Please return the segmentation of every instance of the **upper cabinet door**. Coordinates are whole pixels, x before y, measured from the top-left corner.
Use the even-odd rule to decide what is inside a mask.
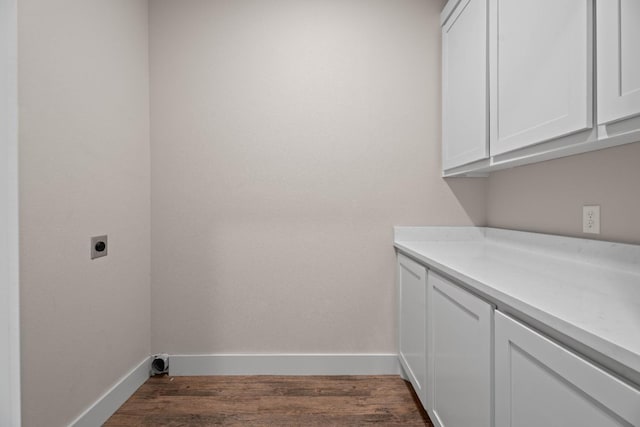
[[[606,124],[640,114],[640,0],[598,0],[597,4],[598,92],[598,124]]]
[[[593,124],[593,0],[489,0],[490,26],[489,44],[491,87],[491,156],[497,155],[592,128]]]
[[[442,29],[443,51],[443,170],[477,161],[488,157],[488,88],[487,65],[487,0],[461,0],[450,15],[444,17],[444,24]]]

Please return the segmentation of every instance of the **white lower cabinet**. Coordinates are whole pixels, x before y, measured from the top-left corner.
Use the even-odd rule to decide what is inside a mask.
[[[602,427],[625,426],[640,426],[640,391],[611,375],[584,359],[510,317],[499,312],[495,314],[495,427],[531,427],[546,426],[569,427],[597,426]]]
[[[492,427],[492,329],[493,307],[489,304],[430,270],[428,278],[428,365],[428,393],[427,409],[434,423],[443,427]]]
[[[426,406],[427,356],[426,340],[427,330],[427,271],[425,267],[398,253],[398,263],[397,268],[399,292],[399,358],[403,369],[423,405]]]
[[[399,359],[404,371],[435,426],[440,427],[586,427],[640,427],[640,389],[600,368],[584,358],[511,317],[496,310],[494,306],[402,254],[398,254],[399,312]]]

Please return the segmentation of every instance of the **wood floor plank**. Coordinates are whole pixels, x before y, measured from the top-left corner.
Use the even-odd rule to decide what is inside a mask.
[[[152,377],[105,423],[106,427],[159,426],[175,427],[180,426],[356,426],[376,424],[386,426],[414,426],[433,427],[410,385],[396,376],[230,376],[174,377]]]

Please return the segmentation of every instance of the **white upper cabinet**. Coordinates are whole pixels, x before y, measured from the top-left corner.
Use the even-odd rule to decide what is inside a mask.
[[[443,61],[443,170],[484,159],[488,157],[488,92],[487,59],[487,0],[461,0],[450,14],[447,10],[443,14],[444,25],[442,29]]]
[[[443,176],[484,176],[493,171],[640,141],[640,0],[449,0],[442,13],[443,59]]]
[[[607,124],[635,116],[640,114],[640,0],[598,0],[596,16],[597,22],[597,41],[598,59],[597,63],[598,77],[598,124]]]
[[[593,0],[489,0],[489,19],[491,23],[489,33],[491,129],[490,151],[492,156],[501,154],[589,129],[593,126],[593,6]],[[629,49],[638,48],[636,44]]]

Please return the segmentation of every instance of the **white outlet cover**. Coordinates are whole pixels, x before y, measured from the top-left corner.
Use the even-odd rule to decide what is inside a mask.
[[[583,232],[593,234],[600,234],[600,205],[590,205],[588,206],[583,206]]]

